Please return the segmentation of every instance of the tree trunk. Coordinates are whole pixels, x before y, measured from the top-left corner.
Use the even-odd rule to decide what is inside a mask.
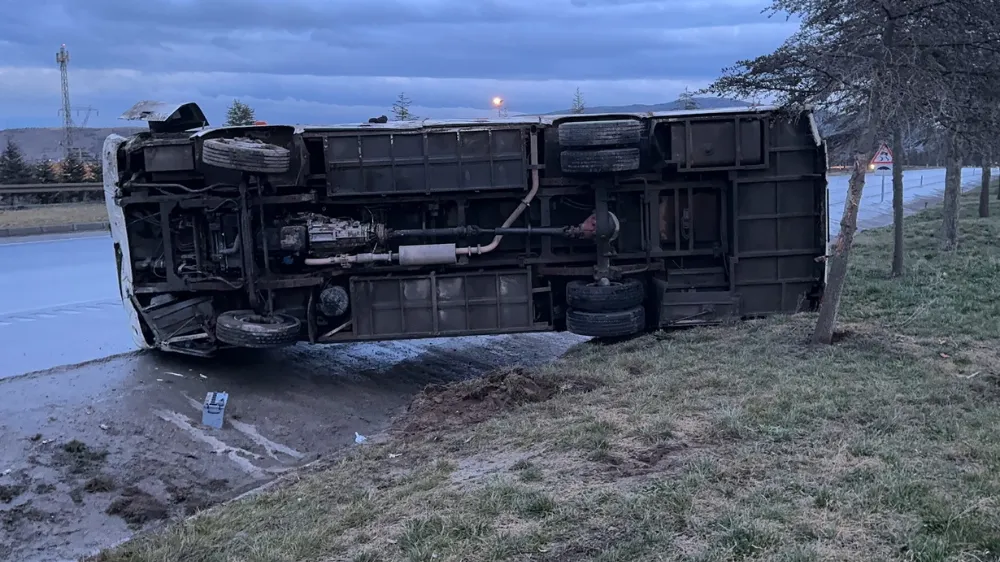
[[[981,188],[979,200],[979,218],[986,218],[990,216],[990,194],[989,190],[991,183],[991,161],[987,158],[983,156],[982,165],[982,173]]]
[[[904,161],[902,135],[901,129],[897,126],[893,131],[892,149],[893,153],[893,172],[892,176],[894,241],[891,275],[897,277],[904,275],[904,237],[903,224],[904,214],[903,199],[904,195],[903,190],[903,167]]]
[[[958,244],[959,200],[961,193],[961,170],[962,162],[958,140],[953,135],[948,144],[948,154],[946,160],[946,170],[943,206],[942,237],[942,246],[945,251],[952,251],[956,249]]]
[[[846,201],[840,225],[840,232],[827,259],[828,274],[827,281],[819,311],[819,315],[812,339],[813,344],[824,344],[828,345],[832,343],[836,319],[848,269],[848,260],[856,229],[859,206],[863,192],[868,164],[868,159],[866,153],[857,153],[855,158],[849,183]],[[874,138],[874,134],[869,134],[867,141],[861,145],[869,150]]]

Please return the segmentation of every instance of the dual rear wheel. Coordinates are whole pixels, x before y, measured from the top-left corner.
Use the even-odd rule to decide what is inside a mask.
[[[571,281],[566,285],[566,299],[568,307],[566,319],[568,331],[580,335],[601,338],[615,338],[629,336],[644,332],[646,325],[645,308],[643,304],[645,300],[645,284],[638,278],[627,278],[620,281],[593,282]]]

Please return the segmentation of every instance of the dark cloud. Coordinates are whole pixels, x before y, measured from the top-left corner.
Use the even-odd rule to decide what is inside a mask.
[[[28,106],[50,102],[51,88],[13,82],[51,80],[41,69],[55,69],[54,53],[63,42],[71,49],[72,86],[80,98],[102,107],[149,94],[169,93],[206,101],[246,97],[316,112],[315,103],[328,108],[385,107],[401,89],[430,110],[484,109],[482,101],[498,91],[527,112],[563,107],[578,83],[595,103],[654,103],[674,97],[684,86],[699,87],[735,61],[775,48],[793,29],[794,24],[760,15],[767,0],[386,0],[364,2],[353,0],[90,0],[35,0],[16,11],[6,9],[0,25],[0,76],[0,125],[14,119],[9,103],[21,99],[21,121]],[[356,110],[336,109],[346,117]]]

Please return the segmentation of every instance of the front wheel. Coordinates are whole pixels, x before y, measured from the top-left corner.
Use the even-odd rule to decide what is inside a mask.
[[[202,148],[202,162],[220,168],[245,172],[268,174],[282,174],[288,171],[290,167],[290,153],[288,149],[253,139],[245,138],[230,139],[226,138],[204,140]]]
[[[297,343],[301,329],[301,323],[299,319],[289,315],[277,313],[267,316],[259,314],[252,310],[235,310],[221,313],[216,320],[215,336],[218,341],[234,346],[252,348],[271,348],[289,345]]]

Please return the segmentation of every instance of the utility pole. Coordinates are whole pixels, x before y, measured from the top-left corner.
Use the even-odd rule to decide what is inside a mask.
[[[69,89],[68,72],[69,53],[64,43],[60,48],[56,55],[56,60],[60,68],[62,100],[62,108],[64,135],[63,146],[66,158],[71,154],[73,142],[72,138],[73,120]]]
[[[61,81],[62,107],[59,111],[63,118],[64,138],[63,143],[64,157],[68,157],[76,150],[77,156],[82,158],[82,148],[75,149],[73,145],[73,135],[75,127],[73,120],[73,114],[74,108],[79,113],[84,112],[82,126],[86,126],[92,113],[98,113],[96,109],[90,106],[76,108],[72,107],[69,89],[68,72],[68,65],[70,58],[66,45],[62,44],[56,55],[56,60],[59,65]]]

